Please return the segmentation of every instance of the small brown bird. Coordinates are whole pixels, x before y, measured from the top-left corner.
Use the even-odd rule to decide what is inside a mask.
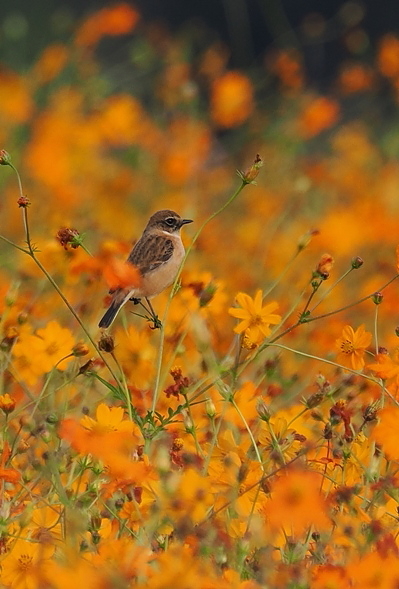
[[[183,225],[193,222],[189,219],[182,219],[176,212],[169,210],[161,210],[151,216],[141,237],[136,243],[128,257],[127,262],[135,266],[141,275],[141,283],[139,287],[133,288],[119,288],[114,291],[111,304],[99,323],[99,327],[106,328],[110,326],[121,308],[129,299],[139,299],[144,298],[149,299],[157,295],[173,283],[185,253],[180,234],[180,230]]]

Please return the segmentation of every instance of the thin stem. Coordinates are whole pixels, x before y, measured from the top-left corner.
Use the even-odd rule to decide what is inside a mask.
[[[20,246],[19,246],[13,242],[2,235],[0,235],[0,239],[1,239],[10,245],[14,247],[20,251],[24,253],[28,254],[30,253],[29,250],[26,249]]]
[[[247,430],[253,446],[256,455],[262,469],[264,472],[264,468],[262,460],[259,451],[256,441],[248,424],[248,423],[240,409],[233,397],[230,401],[233,405],[235,409],[240,417]]]
[[[23,192],[21,179],[18,171],[16,167],[10,162],[7,164],[12,168],[15,173],[16,174],[19,188],[20,196],[23,196]]]
[[[268,345],[273,343],[285,335],[291,332],[297,327],[302,324],[306,324],[327,317],[331,316],[346,310],[355,306],[369,299],[374,296],[376,291],[361,298],[354,302],[332,311],[312,317],[306,318],[306,320],[304,321],[299,320],[294,324],[289,327],[274,338],[260,347],[258,351],[259,352],[266,348]],[[383,290],[399,277],[399,274],[397,274],[393,277],[378,290],[378,292]]]
[[[126,400],[127,409],[130,421],[133,421],[133,416],[131,400],[129,391],[124,372],[121,367],[119,361],[118,361],[114,352],[110,352],[113,359],[116,364],[121,375],[121,380],[125,394]]]
[[[236,198],[247,184],[247,181],[242,181],[240,185],[228,199],[218,210],[213,213],[204,221],[195,234],[190,244],[186,249],[185,254],[181,263],[174,281],[170,295],[169,295],[162,321],[162,325],[164,325],[168,314],[172,299],[175,293],[180,277],[182,270],[187,259],[192,250],[194,245],[200,236],[205,226],[226,209]],[[152,412],[154,413],[159,394],[159,390],[164,346],[165,333],[163,327],[160,330],[160,343],[158,351],[156,374],[153,392]]]
[[[379,352],[378,333],[378,313],[379,305],[377,304],[375,305],[374,322],[374,327],[375,347],[375,353],[378,354]]]
[[[354,269],[353,267],[350,267],[341,277],[337,279],[335,283],[323,294],[317,303],[311,310],[310,312],[313,313],[315,309],[319,306],[324,299],[328,297],[328,296],[336,286],[350,274]]]

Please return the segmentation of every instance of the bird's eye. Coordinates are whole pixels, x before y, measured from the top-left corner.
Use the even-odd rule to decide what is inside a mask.
[[[165,223],[170,227],[174,226],[175,222],[175,219],[172,217],[170,217],[165,219]]]

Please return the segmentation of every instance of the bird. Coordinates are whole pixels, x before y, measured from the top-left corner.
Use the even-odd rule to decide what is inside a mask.
[[[150,218],[140,238],[134,246],[128,257],[126,262],[135,266],[138,270],[141,277],[141,283],[138,287],[118,288],[112,291],[112,302],[99,323],[99,328],[108,328],[112,323],[123,305],[131,298],[136,304],[142,298],[146,298],[151,308],[149,300],[159,294],[173,283],[185,254],[185,250],[180,235],[180,230],[183,225],[191,223],[192,219],[184,219],[174,211],[166,209],[155,212]]]

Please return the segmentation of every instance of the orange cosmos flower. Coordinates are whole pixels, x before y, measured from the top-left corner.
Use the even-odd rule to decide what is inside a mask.
[[[399,349],[396,349],[393,354],[393,359],[387,354],[377,354],[376,358],[378,362],[372,363],[367,365],[367,368],[373,371],[379,377],[385,380],[391,379],[396,377],[397,383],[399,380]]]
[[[341,337],[336,340],[336,346],[339,351],[337,355],[337,362],[347,367],[360,372],[364,367],[365,363],[363,358],[365,351],[370,344],[372,339],[372,334],[366,331],[364,325],[361,325],[355,332],[351,326],[348,325],[343,328]]]
[[[56,77],[66,65],[69,55],[67,47],[62,44],[59,43],[48,46],[43,52],[34,67],[34,78],[38,83],[43,84],[47,83]]]
[[[273,313],[278,307],[278,302],[271,302],[262,307],[263,296],[262,291],[258,290],[253,298],[244,293],[238,293],[236,297],[236,302],[241,308],[232,307],[228,310],[229,314],[242,320],[234,329],[236,333],[240,334],[244,332],[248,336],[249,340],[255,343],[259,343],[271,333],[270,325],[277,325],[281,320],[281,316]]]
[[[88,416],[84,416],[80,421],[80,423],[85,429],[90,431],[94,435],[103,435],[110,432],[117,432],[132,433],[134,428],[134,423],[124,418],[124,409],[121,407],[108,407],[105,403],[101,403],[97,408],[96,413],[96,420]]]
[[[399,39],[392,34],[384,36],[380,44],[378,56],[378,65],[381,72],[388,77],[393,78],[399,75]]]
[[[311,138],[323,131],[329,128],[337,121],[339,114],[339,104],[334,100],[326,97],[320,96],[311,101],[304,110],[301,115],[299,122],[299,128],[301,135],[305,138]]]
[[[139,18],[138,12],[131,7],[128,3],[122,2],[111,7],[106,7],[96,12],[88,17],[77,31],[75,40],[77,45],[89,47],[95,45],[104,35],[119,35],[128,33],[134,28]]]
[[[313,578],[310,587],[312,589],[348,589],[352,586],[344,568],[340,566],[330,565],[328,564],[314,567],[313,572]]]
[[[399,431],[398,427],[399,421],[399,408],[395,406],[396,407],[387,407],[379,411],[378,414],[379,422],[374,428],[371,434],[371,438],[381,445],[384,451],[389,458],[395,460],[399,460]]]
[[[272,497],[265,502],[262,511],[271,527],[277,530],[282,526],[287,535],[299,535],[306,531],[310,526],[314,526],[318,531],[328,529],[331,525],[326,513],[326,504],[320,492],[321,477],[313,472],[298,470],[292,470],[277,478],[272,488]]]
[[[29,542],[19,538],[12,546],[10,552],[2,562],[1,580],[4,585],[13,589],[39,589],[47,584],[45,580],[47,576],[46,572],[48,567],[49,560],[54,551],[54,547],[48,544]]]
[[[121,288],[139,287],[142,279],[141,275],[137,267],[132,264],[120,260],[114,259],[109,262],[105,267],[103,273],[106,283],[110,289],[114,290]]]
[[[253,109],[253,87],[248,77],[236,70],[226,73],[215,81],[212,86],[211,105],[211,114],[214,121],[218,126],[228,128],[237,126],[243,123],[250,115]]]

